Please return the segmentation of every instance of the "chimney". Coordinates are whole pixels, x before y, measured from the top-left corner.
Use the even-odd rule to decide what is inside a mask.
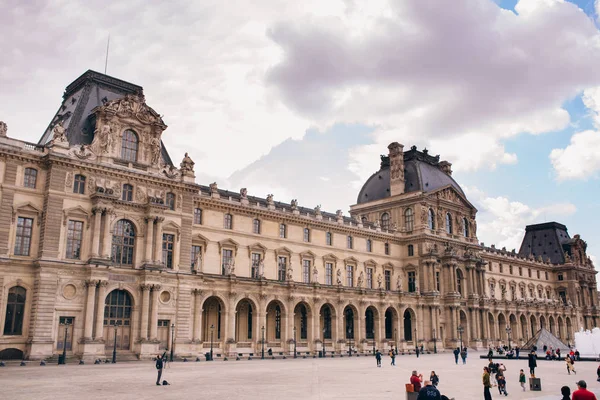
[[[439,162],[439,166],[441,170],[445,173],[450,176],[452,176],[452,170],[451,168],[452,164],[447,161],[444,160],[444,161]]]
[[[390,196],[393,196],[403,194],[405,191],[404,166],[403,145],[393,141],[388,147],[389,152],[390,174]]]

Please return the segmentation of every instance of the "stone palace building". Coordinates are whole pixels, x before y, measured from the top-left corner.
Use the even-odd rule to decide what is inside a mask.
[[[461,341],[472,349],[509,342],[520,344],[544,327],[565,341],[572,341],[574,330],[596,326],[599,318],[596,272],[586,253],[586,244],[578,235],[570,236],[565,226],[554,222],[528,226],[519,252],[487,247],[477,239],[476,210],[452,176],[451,164],[414,147],[406,150],[398,143],[391,143],[378,171],[367,180],[346,217],[340,209],[335,213],[277,201],[271,195],[252,197],[245,188],[235,192],[220,189],[215,183],[205,186],[195,183],[194,162],[186,155],[177,167],[160,140],[167,127],[160,115],[145,103],[142,87],[89,70],[66,87],[59,109],[37,145],[8,136],[6,123],[0,122],[0,275],[0,358],[47,358],[66,349],[67,354],[90,360],[110,356],[115,345],[120,357],[147,358],[173,346],[176,356],[196,357],[213,349],[218,356],[259,354],[263,346],[278,354],[317,352],[323,349],[338,354],[350,347],[360,352],[396,347],[408,350],[421,343],[426,349],[456,347]]]

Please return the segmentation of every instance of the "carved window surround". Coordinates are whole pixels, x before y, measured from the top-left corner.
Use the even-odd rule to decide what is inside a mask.
[[[22,216],[34,218],[36,221],[36,225],[39,226],[41,222],[41,219],[43,212],[39,209],[29,202],[25,202],[27,203],[22,203],[13,207],[12,216],[12,223],[14,224],[16,220],[17,216]]]
[[[289,260],[291,256],[293,253],[291,250],[286,247],[280,247],[274,251],[275,255],[275,259],[276,263],[278,263],[279,257],[285,257]]]
[[[219,242],[218,241],[219,249],[219,254],[222,254],[223,249],[233,250],[233,255],[234,259],[237,255],[237,253],[239,246],[239,244],[231,239],[226,239]]]
[[[75,207],[63,210],[63,226],[66,226],[69,219],[74,219],[86,222],[85,223],[85,230],[89,229],[90,225],[90,213],[86,210],[80,206]]]

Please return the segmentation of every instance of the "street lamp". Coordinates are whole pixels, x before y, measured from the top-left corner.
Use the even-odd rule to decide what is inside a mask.
[[[322,345],[322,355],[324,358],[326,354],[325,339],[326,328],[323,328]]]
[[[351,349],[351,332],[352,332],[350,328],[347,329],[348,348],[348,353],[350,357],[352,356]]]
[[[68,332],[68,328],[70,324],[65,320],[65,321],[62,325],[66,326],[65,327],[65,336],[63,345],[63,349],[62,360],[59,358],[58,364],[66,364],[66,351]]]
[[[373,328],[372,332],[373,340],[373,354],[375,357],[375,332]]]
[[[265,327],[263,326],[261,330],[262,330],[262,338],[261,342],[262,344],[261,359],[264,359],[264,352],[265,334]]]
[[[462,325],[459,325],[457,329],[458,334],[459,332],[460,342],[460,348],[462,352],[463,346],[462,335],[464,331],[464,327],[463,329]]]
[[[433,332],[434,349],[434,354],[437,354],[437,348],[436,344],[437,340],[436,335],[436,330],[434,327]]]
[[[415,327],[414,332],[414,338],[415,346],[415,350],[418,356],[418,341],[417,334],[417,330]]]
[[[212,323],[210,329],[211,333],[211,337],[210,350],[210,361],[213,361],[213,340],[214,326]]]
[[[505,329],[507,333],[508,338],[508,342],[509,352],[511,349],[511,335],[512,331],[510,326],[508,324]]]
[[[394,342],[395,348],[396,354],[398,350],[397,341],[397,328],[394,328]]]
[[[174,322],[171,326],[171,341],[170,358],[170,362],[173,362],[174,352],[174,335],[175,327]]]
[[[294,339],[294,358],[297,358],[296,343],[296,328],[294,325],[293,329]]]
[[[112,359],[112,363],[116,363],[116,357],[117,339],[117,332],[120,321],[116,321],[114,327],[114,342]]]

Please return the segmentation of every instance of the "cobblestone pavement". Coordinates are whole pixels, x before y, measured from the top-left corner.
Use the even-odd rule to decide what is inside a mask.
[[[482,399],[481,371],[487,363],[472,351],[465,365],[455,365],[452,354],[423,355],[418,359],[414,356],[397,356],[397,367],[391,367],[389,357],[383,357],[383,368],[376,368],[375,358],[366,356],[348,358],[265,360],[254,359],[250,361],[178,362],[170,364],[164,375],[172,386],[155,386],[156,372],[153,362],[125,362],[117,364],[93,365],[40,366],[33,361],[23,368],[13,364],[0,369],[0,383],[3,395],[11,399],[127,399],[148,399],[157,396],[161,399],[184,399],[207,398],[230,399],[287,399],[405,399],[405,389],[411,370],[415,369],[427,376],[434,369],[440,377],[439,387],[442,393],[459,400]],[[596,381],[597,362],[576,362],[577,375],[567,375],[565,362],[539,361],[536,375],[542,379],[542,392],[522,392],[518,382],[519,368],[527,370],[527,360],[505,360],[509,399],[533,399],[546,400],[560,398],[560,387],[567,384],[574,391],[576,380],[585,379],[593,392],[600,393],[600,383]],[[500,398],[494,387],[492,393],[494,399]]]

